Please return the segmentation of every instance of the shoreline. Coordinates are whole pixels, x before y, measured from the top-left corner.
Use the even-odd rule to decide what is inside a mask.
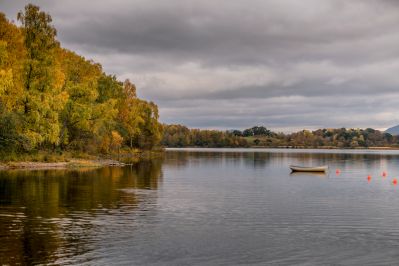
[[[79,154],[77,157],[70,153],[66,153],[60,156],[56,154],[45,152],[41,152],[37,154],[18,157],[12,160],[8,160],[3,157],[0,163],[0,171],[5,170],[37,170],[66,169],[97,168],[112,166],[120,167],[133,164],[143,160],[154,159],[164,155],[164,149],[159,150],[147,150],[125,151],[117,155],[107,156],[99,155]]]
[[[123,166],[129,165],[129,163],[125,163],[117,160],[101,158],[97,158],[89,159],[69,158],[65,161],[56,162],[34,161],[10,161],[0,162],[0,171],[11,170],[64,170],[68,169],[70,170],[84,168],[98,168],[110,166],[122,167]],[[251,149],[255,150],[268,149],[272,150],[276,149],[289,150],[328,150],[335,151],[339,150],[348,151],[379,151],[377,150],[386,151],[399,151],[399,147],[363,147],[355,148],[325,147],[286,147],[288,146],[280,147],[264,147],[260,146],[242,147],[237,147],[233,148],[229,147],[199,147],[191,146],[189,147],[165,147],[163,152],[170,150],[201,149],[205,150],[220,149]],[[144,159],[141,155],[132,156],[131,159],[139,160]]]
[[[29,161],[13,162],[8,162],[0,163],[0,171],[3,170],[55,170],[59,169],[61,170],[68,169],[91,168],[97,168],[109,166],[125,166],[126,164],[115,160],[107,159],[85,160],[87,159],[71,159],[70,161],[64,162],[33,162]]]

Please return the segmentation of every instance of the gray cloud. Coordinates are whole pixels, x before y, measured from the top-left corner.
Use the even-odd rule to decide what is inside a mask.
[[[397,1],[381,0],[324,0],[212,1],[162,0],[108,1],[102,0],[94,2],[37,0],[33,2],[52,14],[62,45],[101,63],[106,71],[117,74],[121,78],[131,78],[138,87],[140,96],[158,102],[162,121],[170,123],[183,123],[193,127],[228,128],[243,128],[262,123],[274,129],[288,131],[304,128],[331,127],[368,127],[383,128],[399,123],[399,117],[395,110],[399,99],[399,30],[399,5]],[[27,3],[22,0],[8,1],[0,0],[0,8],[11,19]]]

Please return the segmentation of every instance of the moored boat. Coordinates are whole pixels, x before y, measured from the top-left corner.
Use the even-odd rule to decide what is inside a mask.
[[[326,172],[328,170],[328,166],[327,165],[321,166],[311,167],[299,166],[289,165],[290,169],[294,172]]]

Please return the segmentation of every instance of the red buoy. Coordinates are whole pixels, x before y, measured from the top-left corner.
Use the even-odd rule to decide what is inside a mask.
[[[382,174],[383,177],[386,177],[387,175],[388,174],[384,171]]]
[[[340,170],[338,169],[336,169],[336,174],[339,175],[340,174]]]
[[[397,185],[397,179],[395,177],[392,181],[393,186],[394,185]]]
[[[369,174],[367,178],[368,182],[372,181],[371,180],[371,176]]]

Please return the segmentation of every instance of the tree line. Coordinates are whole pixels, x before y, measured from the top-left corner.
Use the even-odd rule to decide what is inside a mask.
[[[20,153],[38,150],[73,150],[96,153],[108,153],[121,147],[145,149],[150,149],[157,145],[162,137],[162,126],[158,121],[158,107],[153,103],[137,98],[135,85],[128,80],[120,83],[115,76],[104,73],[101,65],[85,58],[63,47],[56,38],[57,32],[53,25],[51,16],[43,11],[37,6],[30,4],[17,14],[21,27],[9,21],[4,14],[0,12],[0,152],[15,152]]]
[[[365,129],[356,129],[338,128],[336,129],[320,129],[313,131],[307,130],[303,130],[296,132],[287,134],[279,133],[275,133],[270,136],[264,137],[254,137],[252,142],[257,142],[257,145],[269,147],[296,147],[333,148],[357,148],[380,147],[395,147],[399,146],[399,138],[388,133],[381,132],[381,131],[369,128]]]
[[[247,140],[240,136],[235,135],[231,132],[226,131],[210,130],[190,129],[185,126],[177,124],[171,125],[164,125],[164,133],[163,138],[161,142],[163,146],[168,147],[247,147],[248,145]]]
[[[256,126],[243,130],[234,130],[224,131],[210,130],[190,129],[181,125],[164,125],[164,135],[162,140],[162,144],[167,147],[279,147],[302,148],[357,148],[380,147],[399,147],[399,137],[370,128],[364,129],[348,129],[344,128],[332,129],[319,129],[314,131],[304,130],[292,133],[288,133],[274,132],[263,126]]]

